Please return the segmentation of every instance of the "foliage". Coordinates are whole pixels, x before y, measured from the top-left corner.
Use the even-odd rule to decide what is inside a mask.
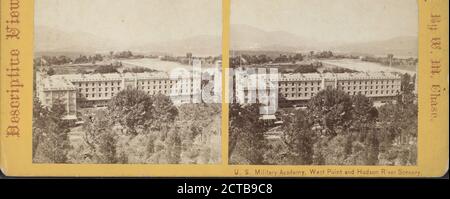
[[[322,71],[324,73],[354,73],[358,72],[358,71],[346,68],[338,67],[333,67],[331,68],[327,68]]]
[[[175,107],[167,96],[161,95],[150,96],[143,92],[136,90],[123,90],[112,100],[107,109],[94,111],[91,115],[87,114],[83,128],[83,143],[76,147],[69,156],[73,162],[84,163],[135,163],[174,164],[207,164],[220,162],[220,104],[187,104]]]
[[[118,73],[117,66],[113,66],[112,64],[110,65],[102,65],[95,69],[94,72],[95,73],[103,73],[101,74],[110,73]]]
[[[76,73],[79,74],[88,74],[89,72],[87,70],[83,69],[79,68],[81,69],[77,69]]]
[[[230,66],[235,67],[242,65],[264,64],[273,63],[294,63],[298,61],[303,61],[304,57],[305,56],[300,53],[292,54],[281,54],[273,56],[265,54],[253,54],[253,55],[245,53],[235,57],[230,58]]]
[[[313,159],[313,145],[315,138],[314,133],[312,129],[312,123],[309,119],[304,111],[299,110],[294,113],[296,114],[286,119],[282,127],[283,133],[281,137],[282,142],[287,146],[288,152],[287,157],[288,155],[290,159],[294,160],[293,164],[311,164]]]
[[[350,126],[351,122],[352,114],[352,101],[349,95],[344,92],[339,90],[334,90],[329,89],[318,92],[309,102],[308,105],[308,113],[312,119],[314,123],[319,125],[324,128],[324,133],[335,136],[338,132],[346,129]]]
[[[78,57],[74,59],[73,63],[76,64],[81,64],[90,63],[94,64],[99,61],[103,61],[103,57],[99,54],[95,54],[94,56],[89,56],[81,55]]]
[[[353,106],[352,107],[352,127],[357,129],[358,131],[363,133],[367,131],[368,129],[372,129],[374,127],[376,120],[378,116],[378,111],[373,105],[372,101],[368,98],[361,94],[359,94],[352,97],[352,102]]]
[[[112,129],[113,125],[111,119],[109,118],[107,110],[99,110],[92,116],[85,118],[85,122],[83,126],[84,133],[83,139],[87,146],[89,151],[87,152],[88,156],[93,162],[100,163],[117,163],[118,161],[116,146],[117,144],[117,132]]]
[[[52,68],[51,68],[47,71],[47,75],[51,76],[56,74],[55,70]]]
[[[310,64],[303,64],[297,67],[294,71],[294,73],[317,73],[320,66],[319,64],[312,63]]]
[[[157,94],[153,96],[151,96],[152,106],[151,117],[153,120],[146,123],[146,124],[150,124],[150,128],[158,130],[165,129],[174,122],[175,119],[178,114],[178,111],[176,107],[174,107],[173,103],[170,99],[170,98],[165,95],[161,94]]]
[[[320,58],[318,59],[325,58],[333,58],[334,56],[332,51],[324,51],[316,53],[314,55],[315,58]]]
[[[229,146],[230,162],[235,163],[240,162],[239,159],[243,159],[246,163],[251,164],[264,164],[264,154],[267,147],[267,142],[264,137],[264,133],[268,129],[263,125],[259,119],[259,104],[254,104],[246,105],[232,104],[230,105],[229,132]]]
[[[68,127],[69,123],[61,118],[65,115],[65,106],[57,100],[51,108],[43,107],[37,99],[34,99],[33,110],[33,145],[32,147],[33,161],[39,163],[43,162],[50,163],[67,163],[67,153],[71,148],[68,135],[69,132]]]
[[[182,142],[181,163],[200,163],[204,164],[209,163],[216,163],[220,161],[220,156],[221,147],[220,138],[221,119],[220,121],[221,109],[220,104],[186,104],[179,107],[179,114],[175,122],[175,125],[180,127],[179,130],[181,136]]]
[[[122,59],[120,58],[124,59],[131,58],[133,57],[133,53],[130,51],[123,51],[119,52],[113,53],[113,57],[118,59]]]
[[[403,92],[396,103],[389,103],[377,108],[373,106],[372,100],[360,94],[351,97],[347,93],[337,90],[324,90],[315,95],[309,102],[306,110],[296,109],[279,111],[276,116],[283,121],[283,125],[264,130],[262,134],[279,134],[279,139],[274,138],[262,140],[265,136],[257,137],[253,131],[258,128],[253,125],[259,121],[248,121],[247,117],[252,115],[241,115],[239,106],[230,106],[230,150],[237,149],[238,143],[245,143],[258,140],[265,146],[249,145],[239,145],[245,148],[239,148],[239,157],[235,157],[232,150],[230,158],[231,163],[248,164],[254,164],[245,158],[247,152],[251,156],[258,154],[254,147],[265,148],[263,159],[259,163],[271,164],[304,165],[312,164],[317,165],[415,165],[417,161],[417,105],[414,100],[415,96],[410,93]],[[245,132],[251,132],[254,136],[249,136]],[[239,137],[235,135],[246,135]]]
[[[34,59],[34,66],[43,66],[41,65],[50,66],[55,66],[71,64],[83,64],[90,63],[95,64],[96,62],[103,61],[103,56],[99,54],[96,54],[92,56],[80,55],[75,58],[63,55],[57,56],[44,56]]]
[[[405,99],[405,101],[401,101],[396,104],[387,104],[379,108],[380,115],[379,120],[380,126],[382,126],[382,137],[380,137],[380,151],[383,164],[391,164],[398,165],[402,163],[407,164],[415,164],[416,160],[416,155],[417,135],[417,125],[418,109],[416,104],[411,102],[411,100]]]
[[[127,68],[122,71],[124,73],[137,73],[150,72],[154,72],[157,71],[149,68],[141,67],[133,67],[131,68]]]
[[[122,154],[126,154],[126,159],[128,163],[145,163],[168,164],[203,164],[216,163],[219,161],[220,149],[220,112],[219,105],[200,104],[187,104],[179,107],[178,114],[174,121],[170,122],[170,126],[161,129],[149,128],[144,129],[142,134],[134,136],[121,136],[121,140],[118,144],[118,149]]]
[[[151,121],[153,121],[155,115],[151,113],[153,113],[153,99],[143,91],[135,89],[126,89],[121,91],[115,96],[111,99],[108,105],[108,110],[110,110],[111,120],[125,127],[128,133],[135,135],[137,134],[137,128],[145,126],[148,126]]]

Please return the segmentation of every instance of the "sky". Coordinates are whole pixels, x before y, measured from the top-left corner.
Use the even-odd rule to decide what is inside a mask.
[[[400,36],[417,36],[418,32],[418,8],[416,0],[231,0],[231,23],[248,25],[268,31],[286,31],[303,37],[325,42],[360,42],[379,41],[389,39]]]
[[[222,22],[221,0],[107,0],[35,0],[35,26],[44,26],[70,32],[84,32],[103,37],[122,44],[133,45],[148,42],[160,42],[178,40],[200,35],[211,35],[220,36],[222,31]]]

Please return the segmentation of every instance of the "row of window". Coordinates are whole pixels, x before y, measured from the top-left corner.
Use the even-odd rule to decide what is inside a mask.
[[[341,81],[340,84],[342,85],[346,85],[344,84],[350,85],[351,83],[355,84],[359,84],[362,85],[363,83],[364,82],[365,85],[370,84],[390,84],[388,83],[394,84],[395,82],[395,80],[375,80],[367,81],[368,80],[364,81]]]
[[[101,98],[105,97],[108,98],[113,96],[117,93],[102,93],[88,94],[84,94],[80,93],[79,96],[81,97],[83,96],[87,98],[97,98],[95,97]],[[147,91],[148,94],[153,94],[151,95],[158,94],[164,94],[166,95],[171,93],[171,91],[169,90],[159,90],[157,91]],[[184,90],[185,93],[189,92],[187,91],[189,90]],[[193,90],[190,91],[193,92]]]
[[[358,86],[349,87],[351,86],[345,87],[339,87],[336,89],[347,90],[357,90],[359,87],[359,91],[360,90],[366,89],[364,90],[373,89],[392,89],[396,88],[399,89],[399,87],[398,86],[390,85],[385,86],[381,85],[383,86],[362,86],[356,87]],[[321,87],[307,87],[303,88],[299,87],[301,88],[287,88],[281,89],[279,90],[287,92],[290,91],[310,91],[308,90],[312,91],[317,90],[317,91],[321,90]]]
[[[392,95],[397,93],[397,91],[391,90],[389,91],[374,91],[356,92],[357,91],[351,92],[347,92],[347,94],[352,95],[356,95],[359,93],[366,95],[380,95],[378,94],[385,95],[383,94],[390,95],[388,94]],[[287,98],[292,97],[311,97],[316,93],[314,92],[310,92],[312,93],[305,92],[307,93],[286,93],[282,94]]]
[[[141,86],[142,91],[143,90],[148,89],[167,89],[169,88],[170,89],[174,87],[172,85],[168,86],[163,86],[159,85],[158,87],[156,86],[151,86],[153,87],[149,86],[145,87],[146,86]]]
[[[84,88],[89,89],[86,87],[97,87],[112,86],[110,87],[117,86],[121,86],[121,82],[107,82],[89,83],[84,83],[78,82],[80,83],[73,83],[80,88]],[[177,82],[174,80],[166,80],[156,83],[156,81],[151,81],[145,82],[143,81],[137,84],[144,85],[165,85],[167,82],[167,84],[173,86],[171,85]],[[188,86],[183,84],[182,84],[182,86]],[[194,84],[190,83],[191,86],[194,86],[192,85]],[[187,82],[186,84],[188,84]],[[91,88],[93,89],[95,88]]]
[[[284,91],[288,92],[289,91],[294,91],[298,90],[299,91],[304,91],[302,90],[306,91],[310,91],[309,90],[313,91],[315,90],[320,91],[321,89],[321,87],[312,87],[310,88],[306,87],[304,88],[297,88],[299,89],[294,88],[288,89],[290,88],[285,88]],[[283,90],[282,88],[281,91],[283,91]]]
[[[173,84],[178,82],[175,80],[161,80],[157,81],[153,80],[155,81],[138,81],[138,84],[144,85],[153,84]]]
[[[300,93],[298,94],[284,94],[284,97],[288,98],[291,97],[311,97],[316,93]]]
[[[303,86],[301,85],[305,86],[310,85],[312,86],[317,85],[321,85],[321,82],[319,81],[317,82],[292,82],[288,83],[284,82],[280,82],[279,85],[281,87],[289,86],[289,85],[293,86],[297,85],[298,86]]]
[[[387,95],[392,94],[390,95],[395,94],[397,94],[398,91],[394,90],[389,90],[385,91],[381,90],[382,91],[372,91],[356,92],[354,90],[353,95],[355,95],[359,93],[366,95],[376,95],[381,94],[381,95],[385,94]],[[352,92],[348,92],[349,95],[353,93]]]
[[[354,85],[358,84],[360,85],[365,84],[363,85],[372,84],[387,84],[392,83],[390,84],[395,84],[395,80],[373,80],[369,81],[367,80],[365,81],[341,81],[337,84],[345,85],[349,85],[353,84]],[[314,82],[288,82],[290,83],[284,82],[280,82],[279,85],[281,87],[285,87],[290,85],[293,86],[306,86],[310,85],[312,86],[317,85],[321,85],[321,83],[320,81],[316,81]],[[399,80],[397,83],[399,84]]]
[[[90,98],[101,97],[113,97],[116,93],[113,88],[111,93],[107,92],[103,93],[89,93],[87,88],[86,91],[88,92],[81,92],[84,90],[80,89],[79,88],[80,93],[79,94],[80,97],[84,96],[87,98],[92,97]],[[147,91],[148,94],[155,94],[159,93],[164,94],[168,94],[173,91],[170,89],[161,89],[161,86],[157,89],[151,91]],[[187,89],[176,89],[182,93],[186,93],[190,91]],[[144,89],[145,91],[145,87],[141,87],[143,91]],[[109,90],[105,88],[104,91],[108,91]],[[193,93],[193,89],[191,89],[191,93]],[[102,89],[99,89],[100,92],[102,92]]]
[[[360,87],[355,86],[351,87],[352,86],[344,87],[346,86],[342,87],[339,87],[336,89],[340,90],[338,89],[347,90],[351,90],[351,89],[355,90],[359,89],[360,90],[366,89],[364,90],[371,89],[387,89],[392,88],[390,89],[398,88],[399,90],[399,86],[389,85],[385,85],[387,86],[381,85],[383,86],[358,86]]]
[[[100,98],[103,97],[110,97],[108,93],[105,93],[104,95],[101,93],[97,94],[85,94],[86,99],[87,98],[92,97],[90,98],[95,98],[96,96]],[[112,97],[114,94],[111,94]]]
[[[166,91],[170,91],[174,90],[171,88],[167,88],[153,89],[145,89],[145,87],[141,87],[143,88],[139,90],[150,91],[159,91],[161,90]],[[175,88],[176,91],[180,91],[184,92],[182,91],[188,92],[189,88]],[[192,87],[190,90],[193,91]]]
[[[81,82],[75,83],[73,84],[79,87],[84,87],[93,86],[91,87],[98,86],[115,86],[115,85],[119,86],[121,85],[121,81],[115,81],[111,82]]]
[[[84,90],[87,93],[90,91],[95,92],[97,90],[99,92],[105,91],[109,91],[109,89],[112,91],[118,90],[119,92],[121,89],[121,87],[116,87],[118,88],[113,87],[109,88],[108,87],[104,88],[97,88],[99,89],[94,88],[88,89],[90,88],[86,88],[83,90],[84,89],[80,88],[77,90],[82,93]]]
[[[84,94],[84,95],[87,98],[93,98],[97,97],[101,98],[104,97],[108,97],[106,98],[114,96],[117,93],[98,93],[96,94]],[[83,95],[83,94],[80,94],[80,96],[84,96]]]

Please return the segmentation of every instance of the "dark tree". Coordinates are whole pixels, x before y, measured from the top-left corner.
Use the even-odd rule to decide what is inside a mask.
[[[319,92],[309,101],[308,106],[309,114],[314,118],[312,118],[314,122],[322,127],[328,135],[332,135],[333,136],[337,134],[336,129],[345,130],[350,126],[352,117],[352,101],[350,96],[346,93],[340,90],[327,89]]]
[[[34,158],[37,151],[39,145],[45,133],[47,124],[46,118],[49,116],[49,110],[43,107],[40,102],[37,98],[33,98],[33,133],[32,152],[33,158]]]
[[[51,68],[47,71],[47,75],[51,76],[56,74],[55,70],[52,68]]]
[[[157,71],[149,68],[141,67],[134,67],[132,68],[127,68],[122,71],[124,73],[137,73],[150,72],[154,72]],[[121,66],[121,62],[119,62],[119,66]]]
[[[153,101],[151,97],[144,92],[140,90],[132,89],[127,89],[121,91],[115,96],[111,99],[108,105],[108,109],[110,112],[113,121],[118,123],[125,127],[130,134],[136,135],[137,133],[136,127],[140,126],[142,127],[147,124],[154,119],[153,108]]]
[[[313,160],[313,147],[315,139],[314,131],[313,133],[312,128],[312,121],[309,120],[306,113],[302,109],[294,112],[293,116],[289,117],[285,120],[282,128],[284,133],[281,138],[286,145],[289,151],[287,155],[290,160],[291,158],[291,163],[298,165],[305,165],[312,164]]]
[[[37,99],[34,102],[33,113],[34,121],[36,125],[33,126],[33,137],[36,141],[33,140],[33,153],[34,155],[33,160],[36,162],[65,163],[67,163],[67,156],[68,152],[71,148],[68,135],[69,131],[69,125],[68,121],[62,119],[66,112],[65,105],[56,100],[51,108],[47,109],[41,106]]]
[[[112,130],[113,122],[110,118],[108,111],[100,110],[92,116],[85,118],[85,122],[83,126],[85,133],[83,139],[85,143],[89,148],[89,155],[94,162],[99,163],[118,163],[117,150],[117,139],[118,135]]]
[[[162,94],[158,94],[151,97],[153,105],[151,106],[153,107],[152,112],[152,118],[154,118],[150,125],[150,128],[153,129],[157,130],[166,129],[173,123],[178,114],[178,110],[174,105],[170,98],[167,96]]]
[[[165,155],[167,159],[167,163],[172,164],[177,164],[180,162],[181,158],[181,147],[182,143],[179,133],[179,129],[172,129],[168,134],[167,138],[165,140]]]
[[[94,73],[103,73],[101,74],[110,73],[118,73],[117,67],[112,65],[104,65],[100,66],[94,70]]]
[[[353,127],[355,128],[361,133],[367,132],[367,130],[371,129],[374,127],[376,120],[378,116],[378,112],[376,108],[373,105],[372,101],[368,98],[361,94],[359,94],[352,97],[353,107]]]
[[[229,147],[229,154],[231,158],[230,162],[243,162],[241,161],[235,161],[235,156],[237,160],[238,159],[242,158],[244,162],[251,164],[264,164],[264,158],[263,156],[267,147],[267,142],[265,139],[264,134],[267,130],[267,127],[264,126],[259,119],[259,104],[254,104],[248,105],[230,104],[229,131],[230,136]]]
[[[145,129],[149,128],[152,130],[158,130],[167,129],[173,122],[178,114],[178,110],[173,104],[169,97],[161,94],[151,96],[141,90],[133,89],[127,89],[118,93],[109,103],[108,108],[110,110],[113,120],[125,127],[131,134],[136,135],[137,133],[137,128]]]

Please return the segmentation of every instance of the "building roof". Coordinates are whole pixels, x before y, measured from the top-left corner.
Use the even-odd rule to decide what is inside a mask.
[[[77,88],[72,84],[73,83],[63,76],[52,76],[45,78],[42,82],[44,91],[59,90],[74,90]]]
[[[97,73],[93,74],[73,74],[55,75],[49,76],[43,80],[44,90],[74,90],[77,88],[71,83],[76,82],[84,82],[107,81],[121,81],[124,79],[148,80],[166,80],[172,79],[170,75],[164,72],[144,72],[142,73],[111,73],[101,74]],[[173,75],[173,79],[186,78],[184,79],[191,78],[191,73],[185,74],[187,73],[181,73]]]
[[[390,72],[360,72],[356,73],[337,73],[335,74],[338,80],[344,80],[365,79],[400,79],[402,78],[398,75]]]
[[[77,74],[57,75],[49,76],[43,80],[44,90],[74,90],[77,88],[71,83],[74,82],[109,81],[120,81],[124,79],[148,80],[167,79],[167,80],[172,79],[169,77],[186,78],[190,78],[191,73],[187,74],[183,73],[177,74],[171,74],[172,76],[164,72],[145,72],[143,73],[118,73],[96,74]],[[361,80],[384,79],[402,79],[399,75],[393,73],[377,72],[370,73],[362,72],[358,72],[356,73],[296,73],[278,74],[278,81],[321,81],[322,79],[339,80]],[[271,76],[265,74],[261,76],[266,80],[276,80]],[[261,74],[253,74],[259,76]]]
[[[280,74],[279,80],[282,81],[294,81],[298,80],[313,81],[315,80],[320,81],[324,76],[327,77],[332,75],[330,74],[312,73],[290,73],[286,74]]]
[[[101,81],[120,81],[125,78],[129,78],[132,79],[136,78],[137,80],[158,79],[170,79],[170,75],[164,72],[144,72],[142,73],[115,73],[97,74],[99,73],[91,74],[73,74],[55,75],[51,76],[51,79],[64,78],[70,80],[68,81],[77,82]],[[188,78],[192,75],[190,73],[188,74],[182,74],[176,76],[179,78]]]

